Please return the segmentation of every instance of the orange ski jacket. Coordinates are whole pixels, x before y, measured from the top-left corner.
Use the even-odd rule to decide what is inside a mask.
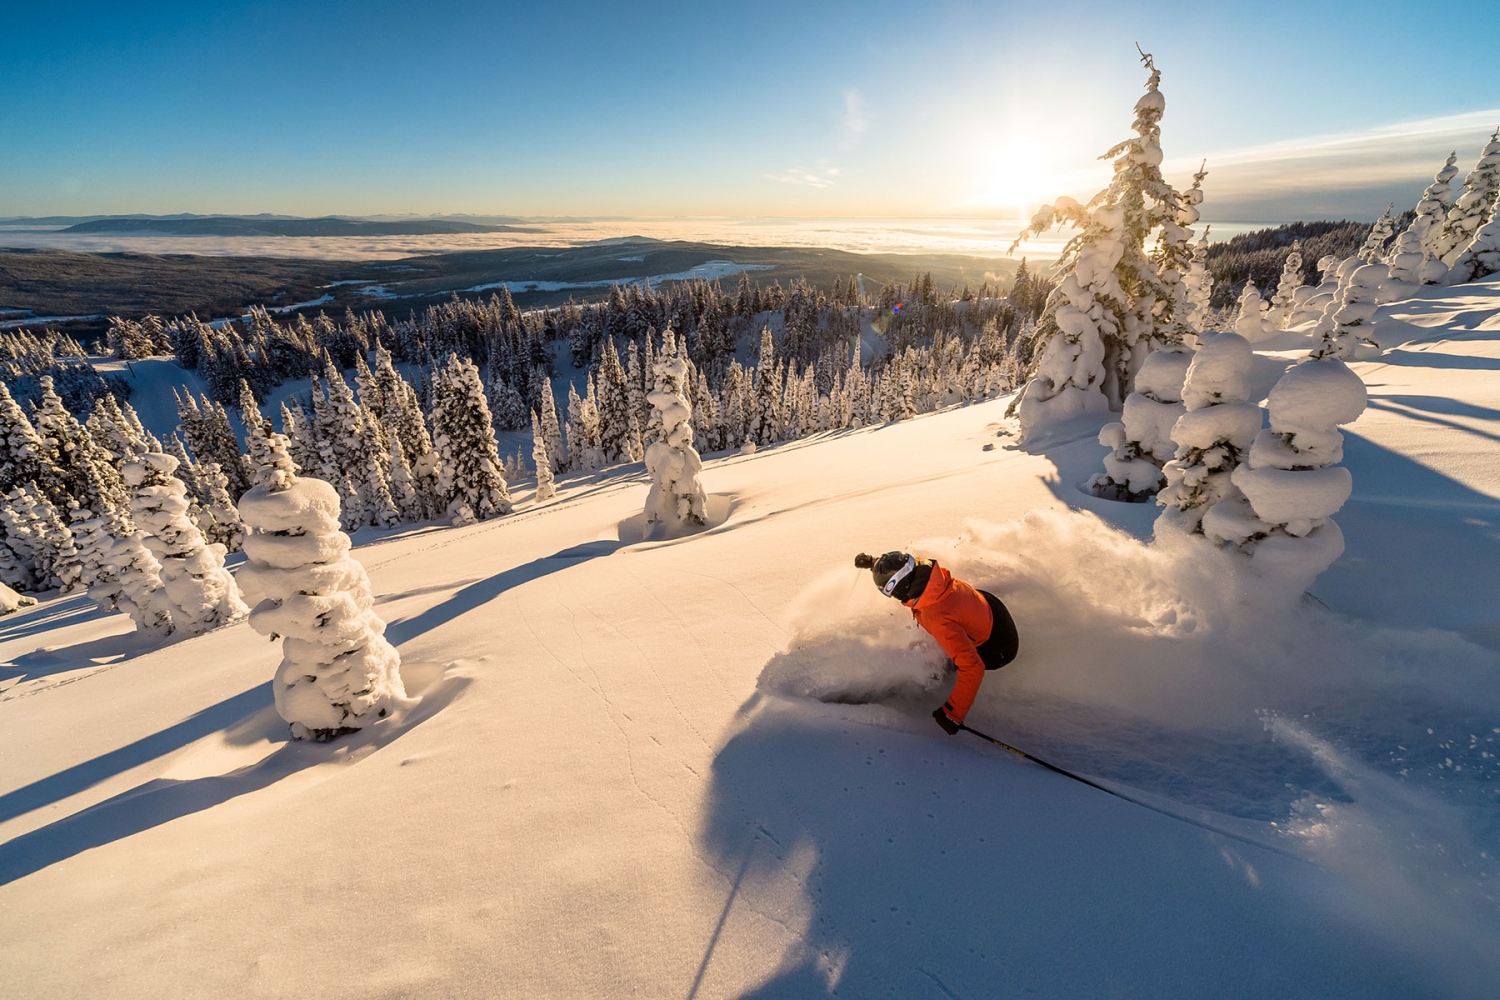
[[[985,664],[977,648],[989,638],[993,627],[993,614],[985,597],[969,584],[955,578],[934,561],[927,585],[917,599],[904,602],[920,626],[930,633],[957,667],[958,677],[943,709],[955,722],[962,722],[973,702],[985,674]]]

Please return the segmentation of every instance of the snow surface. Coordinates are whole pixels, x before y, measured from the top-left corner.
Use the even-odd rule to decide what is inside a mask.
[[[1338,515],[1348,550],[1299,603],[1246,586],[1230,552],[1185,560],[1175,539],[1147,546],[1155,507],[1099,501],[1079,488],[1099,466],[1097,414],[1035,455],[1010,446],[1001,400],[704,462],[703,486],[724,505],[700,534],[664,542],[632,541],[648,485],[638,465],[559,479],[556,499],[480,525],[360,532],[355,540],[416,706],[403,718],[324,745],[290,742],[270,700],[278,649],[241,624],[163,646],[76,595],[52,598],[0,621],[0,923],[6,991],[15,996],[461,997],[1009,996],[1491,998],[1500,968],[1500,803],[1500,379],[1500,280],[1423,292],[1376,314],[1383,357],[1352,365],[1370,388],[1370,408],[1343,431],[1354,494]],[[1072,782],[970,736],[946,737],[927,716],[949,683],[941,653],[851,562],[854,552],[898,548],[929,556],[1007,601],[1021,629],[1021,657],[983,684],[970,725],[1118,789],[1150,808]],[[1249,398],[1258,400],[1306,347],[1256,359]]]

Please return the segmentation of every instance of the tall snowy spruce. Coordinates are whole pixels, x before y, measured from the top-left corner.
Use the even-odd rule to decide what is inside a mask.
[[[1450,268],[1442,261],[1440,251],[1447,214],[1451,209],[1454,197],[1451,182],[1457,173],[1456,152],[1451,153],[1417,203],[1413,221],[1398,239],[1391,261],[1393,276],[1398,280],[1423,284],[1443,284]]]
[[[478,369],[471,360],[450,354],[444,366],[434,377],[432,418],[435,450],[441,461],[436,491],[445,508],[445,516],[457,525],[510,514],[512,506],[498,450],[494,428]]]
[[[144,533],[138,530],[117,535],[118,527],[111,519],[82,510],[73,526],[79,545],[81,559],[87,568],[84,582],[89,596],[103,611],[123,611],[134,621],[138,632],[159,636],[170,635],[174,630],[170,601],[162,585],[161,566],[144,542]]]
[[[1245,463],[1231,475],[1244,500],[1235,505],[1221,505],[1213,529],[1218,538],[1250,554],[1255,570],[1278,581],[1290,595],[1300,595],[1344,550],[1343,536],[1331,517],[1351,495],[1353,478],[1341,465],[1343,438],[1337,427],[1355,421],[1367,405],[1367,391],[1360,377],[1336,358],[1307,359],[1289,370],[1268,395],[1269,428],[1258,432]]]
[[[1374,320],[1383,286],[1390,280],[1389,265],[1376,262],[1356,266],[1341,283],[1335,300],[1314,332],[1320,336],[1322,342],[1311,352],[1314,358],[1329,357],[1345,359],[1368,358],[1378,356],[1383,349],[1375,336]]]
[[[245,542],[247,561],[240,574],[247,598],[254,603],[249,622],[257,631],[282,640],[283,657],[274,677],[273,694],[278,713],[291,725],[293,738],[325,741],[367,727],[412,702],[405,694],[398,651],[384,638],[385,625],[373,611],[373,600],[365,568],[350,556],[350,538],[342,532],[338,495],[326,481],[296,477],[285,436],[268,432],[253,486],[241,499],[241,512],[251,531]]]
[[[125,483],[134,491],[129,505],[136,524],[144,534],[144,543],[159,563],[162,585],[176,631],[192,636],[241,618],[247,612],[234,581],[224,566],[224,547],[207,543],[197,525],[187,516],[186,485],[173,475],[179,464],[176,457],[153,451],[125,464],[122,473]]]
[[[1267,331],[1286,329],[1298,292],[1304,285],[1303,274],[1303,260],[1300,241],[1294,241],[1284,261],[1282,273],[1272,300],[1271,307],[1265,318]]]
[[[1185,410],[1170,432],[1176,447],[1175,458],[1164,467],[1166,485],[1156,499],[1163,508],[1156,521],[1156,535],[1168,530],[1202,535],[1205,516],[1216,505],[1232,495],[1232,475],[1263,423],[1261,408],[1248,401],[1250,373],[1254,356],[1248,341],[1234,332],[1207,336],[1188,369],[1182,397]]]
[[[1112,450],[1104,459],[1105,473],[1096,475],[1089,485],[1095,494],[1108,499],[1130,502],[1146,502],[1154,498],[1165,483],[1163,468],[1176,454],[1176,446],[1172,439],[1172,429],[1185,410],[1182,400],[1185,380],[1195,355],[1186,347],[1180,346],[1150,354],[1136,375],[1135,390],[1125,400],[1121,422],[1106,424],[1100,431],[1099,443]]]
[[[1500,198],[1496,199],[1490,218],[1478,230],[1469,245],[1456,258],[1448,275],[1448,283],[1460,284],[1490,276],[1500,272]]]
[[[692,411],[687,395],[687,362],[676,352],[669,327],[661,356],[655,363],[655,388],[649,395],[649,402],[659,415],[663,436],[650,444],[645,456],[646,469],[653,482],[644,508],[648,524],[663,524],[669,533],[705,523],[706,496],[698,477],[702,464],[693,442]]]
[[[1181,225],[1183,197],[1161,177],[1160,122],[1166,102],[1159,88],[1160,74],[1149,55],[1141,54],[1148,71],[1147,92],[1135,106],[1134,136],[1106,152],[1102,158],[1114,160],[1114,176],[1109,186],[1084,205],[1065,197],[1041,209],[1017,242],[1069,223],[1081,231],[1066,245],[1059,261],[1059,283],[1049,296],[1035,332],[1040,343],[1029,382],[1015,404],[1024,441],[1044,428],[1081,414],[1121,408],[1145,355],[1153,348],[1180,341],[1180,320],[1173,312],[1189,310],[1180,277],[1190,266],[1189,233]],[[1146,238],[1158,228],[1171,235],[1170,243],[1185,259],[1168,269],[1146,253]]]
[[[555,492],[552,465],[545,436],[541,428],[541,421],[534,410],[532,414],[533,459],[537,480],[535,502],[542,502],[554,498]]]
[[[1491,216],[1496,201],[1500,196],[1500,129],[1497,129],[1483,149],[1476,165],[1465,178],[1463,190],[1455,200],[1436,239],[1438,256],[1451,268],[1473,239],[1478,230]]]
[[[1243,337],[1252,344],[1260,341],[1268,331],[1268,313],[1267,306],[1258,288],[1253,281],[1247,281],[1239,299],[1233,331]]]

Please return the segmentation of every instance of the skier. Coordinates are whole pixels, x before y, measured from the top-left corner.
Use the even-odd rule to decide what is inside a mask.
[[[901,601],[912,613],[918,624],[931,633],[956,667],[959,674],[947,701],[933,712],[934,719],[949,735],[957,735],[976,695],[985,671],[1001,668],[1015,659],[1018,651],[1018,633],[1010,613],[999,599],[954,577],[933,560],[917,559],[906,552],[892,551],[877,558],[863,552],[855,557],[855,567],[871,570],[876,586],[887,596]]]

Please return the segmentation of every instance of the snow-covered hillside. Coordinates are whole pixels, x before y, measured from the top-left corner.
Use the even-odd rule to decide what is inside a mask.
[[[705,463],[711,528],[676,541],[638,542],[647,484],[638,465],[559,481],[557,498],[478,525],[362,532],[356,539],[416,708],[333,744],[292,743],[270,700],[278,647],[241,624],[160,647],[78,595],[48,600],[0,619],[0,972],[16,997],[657,997],[1492,997],[1500,966],[1500,392],[1500,283],[1490,279],[1384,307],[1379,334],[1407,342],[1355,368],[1370,388],[1370,409],[1346,431],[1354,496],[1338,516],[1348,551],[1299,603],[1249,589],[1230,558],[1189,560],[1147,542],[1156,508],[1098,500],[1079,488],[1100,468],[1099,414],[1034,454],[1013,447],[1000,400]],[[938,648],[851,563],[856,552],[910,547],[1004,597],[1021,628],[1020,658],[984,682],[968,724],[1126,793],[1135,803],[1068,780],[966,734],[948,737],[928,717],[949,683]],[[1291,336],[1260,347],[1255,399],[1300,355]]]

